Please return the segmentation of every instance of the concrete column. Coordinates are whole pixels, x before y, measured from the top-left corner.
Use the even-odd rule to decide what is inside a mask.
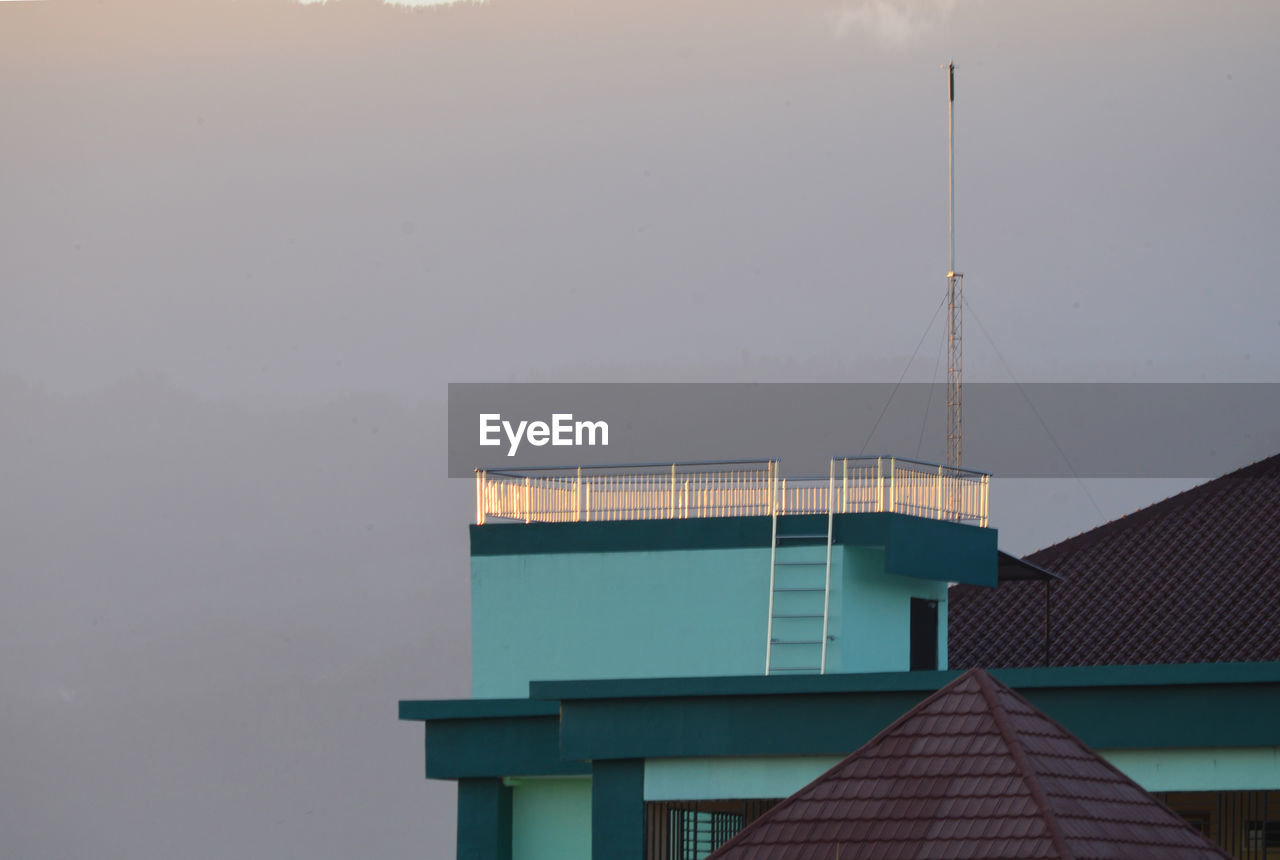
[[[512,860],[512,791],[498,778],[466,778],[458,780],[457,830],[457,860]]]
[[[643,860],[645,823],[644,786],[644,763],[642,759],[594,761],[592,769],[592,860]]]

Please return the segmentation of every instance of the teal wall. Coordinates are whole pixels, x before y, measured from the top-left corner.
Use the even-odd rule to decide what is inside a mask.
[[[877,547],[843,547],[841,570],[841,616],[838,637],[833,646],[840,650],[839,671],[852,673],[909,671],[910,665],[910,598],[915,597],[939,601],[939,669],[946,666],[947,582],[901,576],[885,572],[885,549]]]
[[[838,756],[727,756],[649,759],[645,763],[644,800],[649,801],[772,798],[787,797],[825,773],[843,758]],[[1280,747],[1249,747],[1241,748],[1126,749],[1100,750],[1099,754],[1148,791],[1213,791],[1280,790]]]
[[[778,798],[788,797],[840,762],[841,756],[779,756],[775,757],[701,757],[674,759],[650,759],[645,762],[644,796],[646,801]]]
[[[473,693],[477,698],[524,697],[530,681],[753,675],[763,674],[769,591],[769,546],[760,547],[475,555],[471,559]],[[947,582],[887,573],[885,548],[839,545],[833,548],[827,672],[889,672],[909,669],[910,597],[939,601],[939,668],[946,668]],[[825,558],[825,544],[787,550],[796,556],[806,553]],[[808,638],[779,629],[775,638]],[[799,652],[792,664],[816,665]],[[825,570],[816,565],[812,572],[820,586]],[[788,665],[787,659],[775,659],[775,665]]]
[[[839,756],[780,756],[772,757],[700,757],[646,760],[644,793],[646,801],[769,798],[789,796],[841,761]],[[1211,791],[1280,790],[1280,747],[1251,747],[1234,749],[1220,748],[1140,750],[1134,749],[1101,750],[1101,755],[1148,791]]]
[[[480,698],[528,696],[528,681],[763,674],[769,583],[769,547],[592,553],[588,552],[473,556],[471,561],[473,696]]]
[[[512,860],[591,860],[591,780],[587,778],[511,779],[512,789]]]
[[[1101,755],[1148,791],[1215,791],[1280,790],[1280,747],[1247,747],[1158,750],[1133,749],[1101,750]]]
[[[783,667],[819,667],[822,661],[819,645],[788,643],[822,641],[823,631],[821,618],[787,618],[788,614],[821,615],[825,599],[821,592],[787,591],[786,588],[809,588],[822,589],[827,578],[826,562],[827,548],[825,540],[826,527],[825,518],[820,529],[811,529],[810,533],[822,533],[822,540],[797,544],[791,541],[783,541],[778,547],[776,557],[777,567],[774,599],[772,636],[777,643],[772,646],[771,664],[775,669],[775,675]],[[839,648],[840,635],[841,547],[834,546],[831,555],[831,585],[827,634],[830,638],[827,650],[826,673],[842,672]]]

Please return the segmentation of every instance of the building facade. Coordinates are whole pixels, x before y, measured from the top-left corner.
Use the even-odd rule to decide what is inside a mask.
[[[471,527],[473,694],[470,700],[400,702],[400,718],[425,723],[426,777],[458,781],[458,858],[702,858],[780,800],[804,786],[960,673],[951,668],[950,585],[993,594],[1005,589],[1043,589],[1053,573],[998,551],[996,531],[986,524],[987,477],[906,460],[835,460],[826,479],[797,481],[781,478],[776,462],[477,475],[477,523]],[[1133,666],[1021,666],[992,673],[1146,788],[1162,797],[1238,858],[1280,855],[1280,662]]]

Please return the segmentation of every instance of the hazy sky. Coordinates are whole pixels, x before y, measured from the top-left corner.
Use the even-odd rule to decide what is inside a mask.
[[[452,857],[451,787],[422,780],[420,732],[395,720],[396,699],[468,695],[466,482],[445,479],[444,398],[447,381],[566,380],[897,380],[941,298],[947,267],[945,62],[957,62],[957,265],[967,276],[966,371],[971,379],[1018,380],[1280,380],[1277,55],[1280,9],[1275,3],[836,0],[666,2],[507,0],[412,9],[365,0],[303,5],[289,0],[50,0],[0,3],[0,478],[0,853],[20,857]],[[993,506],[1004,547],[1026,552],[1169,492],[1165,485],[1090,481],[1101,515],[1076,484],[998,486]],[[932,379],[941,335],[935,322],[908,377]]]

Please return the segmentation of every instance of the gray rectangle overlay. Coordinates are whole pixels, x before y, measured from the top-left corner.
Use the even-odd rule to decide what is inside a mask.
[[[945,457],[946,398],[944,385],[873,383],[450,383],[448,394],[448,453],[450,477],[470,477],[478,467],[494,470],[706,461],[780,459],[783,475],[824,475],[832,456],[887,455],[942,463]],[[1280,452],[1280,383],[972,383],[965,386],[963,402],[963,466],[1002,477],[1033,478],[1106,477],[1135,478],[1208,478]],[[482,414],[487,418],[489,445],[481,445]]]

